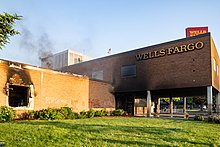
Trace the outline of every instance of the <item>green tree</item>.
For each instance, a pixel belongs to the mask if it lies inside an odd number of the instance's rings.
[[[20,33],[13,28],[15,24],[16,20],[21,20],[22,16],[18,16],[16,13],[12,15],[11,15],[8,13],[4,12],[3,14],[0,14],[0,49],[4,49],[2,48],[5,47],[5,44],[10,43],[10,37],[15,35],[18,34]]]
[[[200,105],[200,110],[203,111],[203,107],[206,102],[207,104],[207,98],[204,96],[197,96],[199,97],[195,97],[194,96],[193,101],[195,104],[196,105]]]

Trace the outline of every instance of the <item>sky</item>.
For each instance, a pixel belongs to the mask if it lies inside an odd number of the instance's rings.
[[[11,14],[16,13],[24,18],[16,23],[15,28],[22,34],[11,37],[11,42],[2,50],[0,50],[0,59],[4,59],[33,65],[40,66],[39,56],[44,52],[48,52],[55,53],[69,49],[83,53],[94,58],[104,57],[110,55],[106,52],[111,48],[113,54],[115,54],[165,42],[185,38],[185,29],[188,27],[193,27],[208,26],[219,53],[220,47],[220,0],[214,0],[209,1],[205,0],[120,0],[24,0],[20,1],[16,0],[0,0],[0,13],[7,12]]]

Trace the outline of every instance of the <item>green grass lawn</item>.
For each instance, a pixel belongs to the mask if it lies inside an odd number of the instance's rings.
[[[51,121],[24,121],[5,123],[0,123],[0,146],[5,143],[5,146],[54,146],[123,146],[127,147],[128,146],[220,146],[220,124],[212,124],[204,122],[185,120],[171,119],[149,118],[127,117],[106,117],[104,118],[81,119],[73,120]]]

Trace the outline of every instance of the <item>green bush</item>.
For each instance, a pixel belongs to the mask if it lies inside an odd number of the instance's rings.
[[[108,115],[108,111],[107,111],[103,109],[101,110],[99,110],[95,111],[95,116],[98,117],[107,116]]]
[[[87,117],[89,118],[93,118],[95,115],[95,111],[93,109],[89,109],[91,110],[87,111]]]
[[[194,120],[200,121],[204,121],[204,119],[205,121],[204,116],[200,115],[195,115]]]
[[[107,111],[104,109],[102,109],[101,112],[102,112],[102,116],[107,116],[108,115],[108,111]]]
[[[40,115],[40,119],[50,120],[54,120],[56,116],[56,111],[54,109],[50,108],[46,109],[40,110],[39,115]]]
[[[73,112],[71,108],[69,107],[61,107],[60,112],[64,117],[66,119],[76,119],[77,118],[77,114]]]
[[[79,113],[78,118],[79,119],[83,119],[88,118],[87,115],[88,114],[84,111],[83,111]]]
[[[112,110],[112,115],[115,116],[121,116],[125,113],[123,109],[117,109],[113,111]]]
[[[208,122],[217,123],[219,123],[220,125],[220,115],[212,115],[208,117]]]
[[[19,119],[24,120],[28,120],[26,119],[31,120],[36,119],[34,118],[35,116],[35,111],[27,111],[29,112],[25,112],[20,115],[19,114]]]
[[[13,109],[6,106],[1,106],[0,109],[0,122],[7,122],[13,120],[15,117],[15,111]]]
[[[29,116],[32,120],[32,118],[36,119],[47,120],[58,120],[65,119],[65,117],[60,111],[60,109],[47,108],[49,109],[44,109],[37,111],[34,112],[30,112],[30,116]]]
[[[77,117],[77,113],[74,113],[71,108],[67,107],[62,107],[59,109],[54,109],[52,108],[44,109],[36,111],[31,111],[26,114],[25,113],[25,118],[28,119],[33,119],[50,120],[54,120],[71,119],[76,119]]]

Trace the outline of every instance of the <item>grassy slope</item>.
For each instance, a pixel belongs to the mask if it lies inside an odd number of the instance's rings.
[[[130,118],[120,117],[116,118],[110,117],[108,118],[99,118],[75,120],[55,121],[24,121],[8,123],[0,123],[0,145],[2,141],[7,146],[153,146],[216,146],[214,145],[220,146],[220,124],[212,124],[201,122],[185,120],[169,119],[147,118]]]

